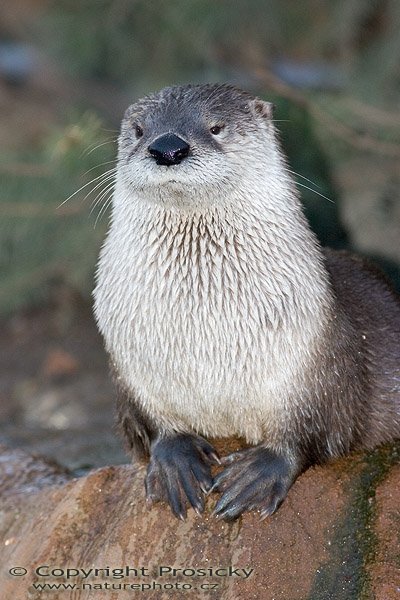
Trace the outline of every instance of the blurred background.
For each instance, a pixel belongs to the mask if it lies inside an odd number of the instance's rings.
[[[91,315],[91,294],[96,257],[107,226],[112,179],[100,175],[113,170],[119,124],[125,108],[141,95],[167,85],[191,82],[231,82],[274,102],[282,143],[297,181],[311,225],[323,244],[350,249],[371,257],[381,265],[399,289],[400,248],[400,2],[394,0],[160,0],[3,0],[0,4],[0,378],[0,441],[50,456],[78,473],[89,467],[126,461],[121,443],[112,430],[114,391],[108,377],[107,361]]]

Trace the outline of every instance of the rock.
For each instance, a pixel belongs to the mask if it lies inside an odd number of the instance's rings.
[[[373,585],[374,599],[379,600],[398,600],[400,596],[400,510],[399,496],[400,482],[400,465],[396,465],[382,484],[378,486],[376,493],[376,509],[375,536],[376,536],[373,561],[370,567],[370,575]]]
[[[17,495],[21,497],[27,494],[34,493],[52,484],[64,484],[69,478],[67,470],[61,467],[55,462],[30,455],[18,449],[8,449],[5,445],[0,445],[0,499],[5,500],[8,498],[14,499]]]
[[[375,474],[368,456],[355,456],[327,466],[309,469],[295,483],[286,500],[276,514],[261,523],[257,514],[248,514],[234,523],[219,522],[209,514],[215,497],[209,498],[205,513],[199,518],[191,509],[185,522],[177,521],[164,505],[155,505],[150,511],[144,502],[143,467],[111,466],[91,471],[86,477],[73,478],[53,463],[2,447],[0,457],[0,492],[2,503],[0,526],[2,576],[1,599],[8,600],[48,597],[48,592],[40,591],[39,585],[69,585],[70,594],[60,587],[60,598],[86,599],[96,597],[94,592],[108,590],[104,597],[132,598],[134,592],[145,591],[148,599],[178,598],[232,600],[299,600],[312,599],[335,600],[376,596],[369,595],[371,588],[379,591],[376,598],[389,600],[394,583],[394,568],[397,552],[395,541],[399,533],[399,524],[395,517],[395,495],[392,486],[398,483],[399,471],[394,467],[385,482],[380,485],[377,496],[377,508],[388,513],[378,515],[376,522],[380,531],[380,516],[390,524],[390,537],[384,538],[377,571],[365,573],[362,538],[366,523],[359,501],[370,493]],[[19,568],[18,575],[9,574],[11,568]]]

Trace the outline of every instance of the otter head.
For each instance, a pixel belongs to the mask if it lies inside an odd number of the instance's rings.
[[[229,85],[212,84],[169,87],[143,98],[128,108],[123,119],[119,144],[118,174],[120,182],[127,190],[147,201],[165,204],[197,206],[201,203],[222,203],[245,182],[258,180],[265,171],[272,168],[278,154],[272,122],[272,105],[252,96],[248,93]]]

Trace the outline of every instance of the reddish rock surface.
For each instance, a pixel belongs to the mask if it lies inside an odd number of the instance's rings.
[[[107,467],[94,470],[84,477],[74,479],[54,464],[19,451],[3,448],[0,457],[0,484],[2,503],[0,526],[1,553],[1,600],[52,598],[132,598],[137,594],[149,599],[178,598],[232,600],[319,600],[365,598],[388,600],[396,597],[399,524],[396,489],[400,476],[400,468],[395,466],[377,491],[376,531],[379,538],[375,562],[369,570],[370,585],[364,571],[365,557],[360,556],[357,538],[362,531],[356,517],[360,483],[371,465],[359,456],[340,461],[332,465],[310,469],[298,479],[279,511],[261,523],[256,514],[249,514],[234,523],[219,522],[210,516],[211,497],[204,516],[198,517],[191,510],[185,522],[177,521],[164,506],[158,505],[149,510],[144,503],[143,469],[126,466]],[[144,569],[142,576],[132,573],[118,579],[119,572],[90,573],[86,578],[72,570],[68,579],[58,571],[49,575],[53,569],[93,569],[117,569],[126,567]],[[33,586],[39,584],[75,584],[75,589],[40,591]],[[160,567],[188,569],[184,572],[159,574]],[[17,567],[27,569],[26,575],[12,576],[8,570]],[[195,569],[203,569],[205,574],[192,575]],[[254,569],[246,579],[244,569]],[[41,566],[41,578],[34,573]],[[145,585],[143,589],[124,587]],[[229,567],[239,570],[229,573]]]
[[[374,597],[378,600],[399,600],[400,596],[400,474],[400,465],[395,465],[387,478],[378,488],[376,492],[376,510],[377,514],[375,526],[375,533],[377,538],[374,559],[370,567],[370,574],[373,584]]]
[[[0,449],[0,600],[78,599],[170,598],[232,600],[391,600],[398,597],[398,539],[400,530],[397,509],[399,474],[395,446],[384,448],[369,455],[356,456],[307,471],[296,482],[278,513],[262,522],[253,513],[232,524],[216,521],[209,512],[216,497],[210,497],[205,515],[199,518],[190,510],[186,522],[177,521],[165,506],[157,505],[149,511],[144,502],[143,471],[126,465],[102,467],[76,479],[56,463],[30,455],[35,450],[83,473],[86,465],[99,466],[125,460],[117,438],[112,431],[112,389],[108,377],[107,362],[92,323],[79,312],[73,313],[72,326],[58,333],[56,314],[47,312],[12,319],[3,330],[0,387],[3,438],[8,444]],[[131,572],[120,578],[117,572],[98,572],[97,577],[91,569],[117,569],[127,567],[145,570],[142,577]],[[71,570],[69,580],[52,569],[85,569],[88,577]],[[237,440],[218,446],[222,455],[237,449]],[[161,566],[188,570],[175,574],[157,572]],[[37,589],[38,584],[76,586],[65,589]],[[247,579],[243,571],[215,571],[216,569],[253,569]],[[11,575],[8,570],[17,567],[27,570],[27,574]],[[75,359],[80,369],[69,368],[68,355]],[[62,349],[63,356],[54,360],[54,348]],[[195,577],[192,570],[203,569],[204,575]],[[34,572],[39,566],[45,566],[39,578]],[[25,449],[10,449],[23,444]]]

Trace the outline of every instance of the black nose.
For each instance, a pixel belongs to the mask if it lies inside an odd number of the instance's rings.
[[[173,134],[169,133],[159,137],[149,145],[148,150],[158,165],[164,165],[169,166],[179,164],[189,154],[190,146],[183,139]]]

